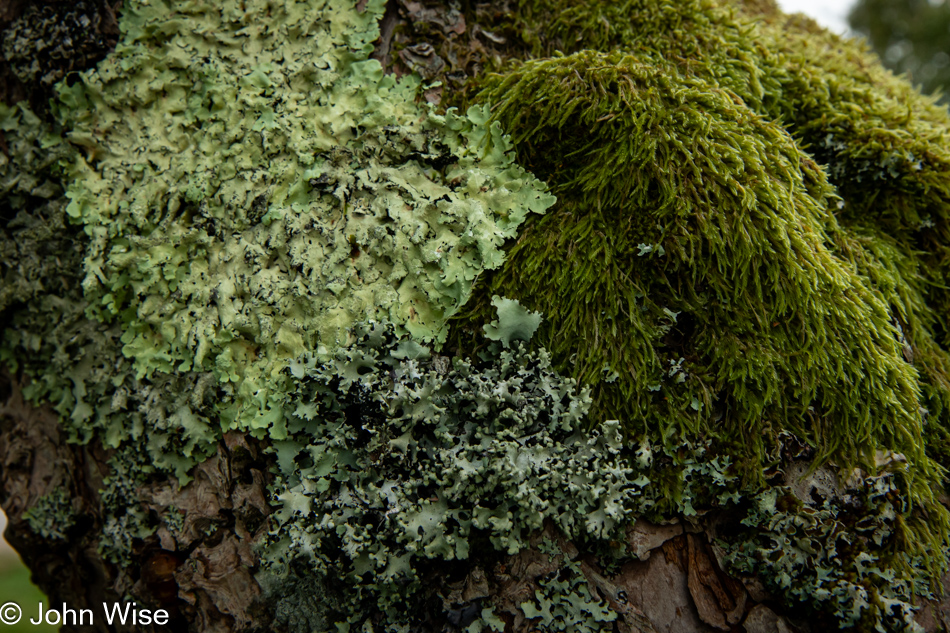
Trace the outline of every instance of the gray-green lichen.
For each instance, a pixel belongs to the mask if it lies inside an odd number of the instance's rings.
[[[24,305],[46,314],[55,307],[48,305],[36,305],[45,293],[62,293],[79,286],[72,272],[82,265],[82,248],[76,248],[67,227],[62,181],[63,163],[74,155],[74,149],[61,139],[57,129],[41,120],[23,104],[11,107],[0,103],[0,133],[4,141],[4,151],[0,152],[0,220],[5,228],[0,234],[0,313],[16,305]]]
[[[742,523],[757,530],[732,545],[726,560],[735,570],[758,574],[768,585],[790,601],[799,601],[817,609],[832,610],[843,629],[860,625],[861,630],[889,631],[918,630],[914,622],[916,596],[930,596],[930,591],[925,576],[920,573],[924,561],[907,559],[905,554],[889,552],[887,546],[907,536],[897,534],[905,529],[898,518],[907,509],[896,505],[901,496],[890,475],[859,480],[847,499],[825,499],[818,508],[808,508],[790,500],[791,492],[780,487],[772,488],[752,498],[753,509]],[[901,573],[904,569],[913,569],[911,574]],[[781,501],[792,504],[783,509]]]
[[[130,560],[135,544],[152,535],[157,526],[154,520],[148,515],[148,511],[137,502],[137,488],[145,484],[149,475],[157,471],[150,463],[149,455],[140,451],[132,444],[126,444],[121,451],[110,460],[111,471],[102,483],[103,488],[99,491],[104,512],[102,532],[98,549],[105,559],[113,563],[124,565]]]
[[[596,633],[614,628],[610,623],[617,620],[617,613],[610,609],[603,599],[592,595],[590,586],[584,577],[577,562],[569,562],[551,576],[541,581],[540,586],[531,600],[522,603],[521,607],[526,617],[531,620],[536,620],[538,629],[546,632],[581,633]]]
[[[623,447],[616,422],[586,436],[579,425],[590,401],[571,381],[552,372],[545,352],[527,353],[521,343],[509,350],[496,348],[490,364],[480,368],[465,360],[442,357],[393,336],[393,327],[369,323],[353,332],[354,343],[330,355],[303,358],[286,369],[297,381],[288,396],[288,440],[275,443],[279,473],[273,492],[281,507],[275,515],[273,538],[263,557],[268,573],[279,577],[302,560],[316,575],[347,582],[347,611],[338,615],[351,625],[361,625],[367,613],[380,610],[391,626],[410,623],[406,599],[424,588],[418,569],[428,560],[469,560],[479,548],[514,554],[526,546],[528,536],[549,521],[570,537],[604,540],[618,535],[625,518],[636,507],[649,480],[629,467],[621,456]]]
[[[530,340],[540,325],[542,317],[539,313],[534,313],[525,309],[515,300],[494,296],[491,301],[498,313],[498,318],[484,327],[485,334],[488,339],[501,342],[505,348],[509,348],[514,340]]]
[[[82,69],[104,56],[114,44],[113,37],[114,17],[106,4],[81,0],[70,4],[49,4],[28,7],[23,13],[4,29],[0,47],[1,56],[19,80],[30,87],[38,85],[48,90],[71,71]]]
[[[584,433],[590,398],[572,380],[553,372],[547,352],[528,352],[521,341],[508,348],[498,341],[483,350],[480,364],[443,357],[393,335],[393,327],[370,323],[356,328],[350,344],[329,355],[301,358],[286,370],[297,380],[288,400],[288,439],[275,444],[279,474],[272,487],[278,509],[269,543],[263,551],[264,582],[275,595],[286,595],[312,574],[327,588],[319,613],[307,607],[292,611],[294,619],[336,622],[346,630],[357,630],[372,619],[384,631],[401,631],[421,616],[428,585],[423,581],[431,567],[445,561],[476,561],[494,552],[514,555],[528,546],[527,538],[550,522],[564,535],[600,553],[601,564],[618,566],[635,555],[615,546],[634,517],[692,517],[715,510],[727,510],[738,522],[722,540],[732,570],[761,575],[778,594],[820,612],[829,610],[843,626],[882,631],[913,630],[914,602],[930,595],[926,561],[904,552],[907,537],[905,466],[900,461],[893,472],[875,477],[856,471],[847,485],[798,499],[774,469],[808,463],[773,454],[769,486],[762,490],[742,484],[730,462],[709,445],[627,446],[615,420]],[[521,606],[526,618],[538,618],[542,631],[593,630],[614,618],[573,568],[541,581],[536,599]],[[525,311],[513,301],[501,300],[497,323],[486,331],[511,326],[512,313],[523,319]],[[783,442],[799,446],[801,441],[786,433]],[[487,614],[476,621],[487,628]]]
[[[842,629],[866,631],[920,631],[915,619],[916,605],[921,598],[932,597],[925,556],[906,546],[906,540],[917,538],[905,518],[908,513],[906,487],[907,464],[904,456],[880,454],[881,473],[873,476],[859,469],[848,472],[824,468],[817,472],[809,472],[807,455],[786,456],[776,463],[772,485],[759,492],[746,490],[743,495],[744,515],[721,542],[726,551],[725,561],[732,571],[756,574],[789,604],[805,605],[815,613],[831,614]],[[798,438],[785,436],[784,447],[802,446]]]
[[[68,532],[75,522],[75,513],[73,507],[73,499],[70,491],[64,488],[59,488],[38,499],[36,503],[23,513],[23,518],[29,525],[32,531],[46,539],[66,540]]]

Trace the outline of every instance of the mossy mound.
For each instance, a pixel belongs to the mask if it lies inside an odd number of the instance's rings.
[[[513,20],[525,34],[529,52],[550,58],[519,62],[485,82],[477,99],[493,104],[494,117],[515,132],[519,160],[550,185],[560,201],[546,217],[530,219],[501,269],[485,277],[468,316],[458,320],[454,342],[470,350],[475,339],[465,334],[490,314],[489,297],[509,296],[546,315],[539,341],[554,353],[557,365],[594,388],[593,420],[620,418],[632,434],[647,433],[666,438],[699,431],[720,437],[753,480],[763,465],[764,446],[782,430],[790,430],[818,447],[818,461],[872,467],[875,450],[895,450],[908,455],[917,479],[915,498],[929,504],[942,483],[947,391],[944,287],[950,184],[947,174],[948,113],[881,68],[858,44],[826,34],[802,19],[786,19],[765,6],[733,7],[713,2],[660,3],[633,1],[621,5],[523,4]],[[530,36],[544,23],[544,40]]]
[[[781,126],[758,115],[729,92],[657,60],[615,53],[580,52],[569,57],[526,63],[492,88],[486,98],[497,102],[496,116],[521,134],[517,140],[533,169],[557,187],[558,211],[530,225],[510,251],[505,266],[491,278],[490,292],[520,299],[546,316],[541,343],[571,365],[578,379],[598,386],[597,419],[625,419],[634,433],[708,430],[702,421],[720,417],[724,435],[741,434],[745,443],[760,443],[765,428],[792,430],[822,447],[824,456],[842,452],[852,460],[876,444],[922,456],[920,398],[916,371],[906,360],[886,297],[840,251],[833,240],[842,232],[833,214],[840,201],[821,170]]]
[[[553,352],[555,366],[593,387],[590,423],[619,418],[631,437],[646,435],[671,445],[696,433],[714,437],[748,483],[760,481],[770,462],[767,453],[780,433],[790,431],[817,449],[813,463],[877,470],[889,450],[907,457],[905,535],[892,542],[894,549],[928,555],[935,571],[942,564],[948,512],[934,500],[944,490],[948,451],[947,253],[950,206],[950,119],[946,110],[882,68],[860,43],[832,36],[802,17],[784,17],[766,3],[735,4],[701,1],[658,3],[633,0],[622,4],[521,3],[511,23],[525,35],[526,62],[513,59],[469,98],[492,104],[493,116],[514,134],[520,161],[550,185],[559,202],[545,217],[530,218],[501,268],[485,276],[449,340],[462,350],[478,350],[478,325],[491,315],[490,297],[503,294],[544,315],[537,342]]]

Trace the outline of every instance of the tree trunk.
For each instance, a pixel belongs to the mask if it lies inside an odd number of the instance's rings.
[[[82,442],[71,436],[53,406],[31,404],[24,392],[31,380],[24,372],[0,372],[0,503],[10,522],[4,535],[21,556],[53,605],[94,611],[94,625],[65,625],[63,631],[169,631],[240,632],[308,629],[316,625],[281,616],[287,597],[271,592],[262,579],[261,555],[281,504],[269,491],[278,474],[277,440],[232,430],[222,433],[204,459],[189,472],[191,481],[183,486],[169,470],[150,472],[145,482],[124,491],[127,508],[158,526],[151,534],[125,533],[127,558],[117,563],[102,544],[108,522],[119,520],[104,498],[105,480],[114,476],[115,451],[101,432]],[[540,630],[586,630],[595,619],[599,629],[630,633],[702,633],[731,630],[752,633],[818,632],[839,625],[830,615],[807,610],[766,588],[770,579],[728,572],[721,530],[741,523],[747,507],[720,507],[693,516],[671,513],[661,525],[639,518],[624,529],[625,542],[610,544],[631,554],[621,563],[612,563],[587,543],[574,543],[550,521],[530,535],[529,546],[516,553],[474,552],[468,560],[449,560],[428,570],[420,593],[427,597],[412,632],[464,631],[490,611],[505,633],[527,633]],[[501,68],[505,59],[532,57],[527,37],[505,30],[511,6],[504,0],[474,4],[389,0],[371,56],[396,77],[415,73],[427,81],[421,97],[435,106],[468,106],[480,85],[475,79]],[[95,19],[71,56],[35,50],[43,65],[33,85],[12,74],[30,66],[22,56],[0,70],[0,101],[11,103],[26,99],[43,112],[55,82],[94,64],[114,46],[118,35],[112,6],[79,4]],[[553,582],[571,582],[570,570],[578,570],[583,587],[566,597],[588,596],[583,626],[557,614],[557,595],[549,593]],[[166,625],[107,624],[104,611],[110,605],[132,600],[144,608],[168,612]],[[950,599],[920,601],[916,621],[927,631],[950,631]],[[80,280],[78,254],[64,252],[53,274],[63,279],[62,296],[77,296]],[[0,1],[0,34],[24,27],[27,4]],[[63,222],[51,229],[60,248],[82,248],[85,239],[76,227]],[[746,2],[746,10],[775,17],[771,2]],[[38,22],[67,10],[52,2],[36,12]],[[60,523],[46,524],[36,517],[64,516]],[[10,316],[23,301],[0,307]],[[22,605],[25,617],[33,617],[36,605]],[[360,246],[353,241],[352,260],[360,257]],[[12,216],[2,218],[4,229],[12,225]],[[119,335],[106,334],[117,348]],[[0,136],[0,148],[7,154],[5,137]],[[43,66],[52,57],[60,63]]]

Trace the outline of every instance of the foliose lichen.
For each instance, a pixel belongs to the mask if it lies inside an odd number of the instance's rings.
[[[264,563],[269,573],[279,577],[302,559],[315,575],[345,581],[348,611],[336,615],[353,626],[361,626],[371,612],[382,611],[390,627],[409,624],[413,614],[406,601],[424,588],[419,570],[430,561],[466,560],[493,551],[515,554],[527,545],[527,537],[550,521],[570,537],[599,540],[615,536],[650,481],[626,465],[617,423],[585,435],[580,424],[589,402],[573,381],[553,373],[546,352],[526,352],[521,342],[509,349],[495,346],[491,362],[478,367],[467,361],[442,357],[394,336],[394,327],[371,323],[355,329],[352,344],[324,357],[304,357],[286,369],[297,381],[288,396],[288,439],[275,443],[279,473],[272,489],[279,504],[271,544],[265,549]]]
[[[926,559],[910,553],[905,462],[896,471],[876,476],[855,471],[847,485],[800,499],[777,477],[783,464],[805,464],[772,453],[768,487],[744,486],[731,463],[710,445],[683,445],[671,450],[645,442],[634,449],[623,441],[617,421],[583,432],[590,397],[570,380],[553,372],[546,351],[528,352],[522,341],[507,349],[499,341],[484,349],[479,363],[443,357],[393,335],[394,327],[368,323],[354,330],[351,344],[332,355],[302,358],[288,368],[298,385],[288,396],[294,410],[289,439],[275,444],[278,472],[272,488],[278,507],[269,544],[263,549],[263,582],[274,595],[290,595],[307,578],[314,577],[328,598],[317,612],[304,607],[288,610],[288,618],[311,622],[315,617],[353,631],[371,621],[382,631],[400,631],[421,618],[430,586],[423,580],[447,562],[484,560],[525,550],[528,538],[548,523],[616,567],[634,554],[615,547],[632,518],[695,517],[718,509],[737,517],[738,524],[722,540],[732,571],[759,575],[790,604],[799,603],[857,630],[914,631],[915,601],[930,594]],[[542,630],[594,630],[612,618],[573,568],[541,581],[536,600],[521,606],[526,618],[539,618]],[[476,631],[489,626],[490,613],[471,622]],[[782,440],[803,445],[802,440],[785,433]],[[508,304],[509,319],[524,309]]]
[[[158,526],[155,521],[137,501],[137,488],[145,484],[149,476],[157,470],[151,466],[148,454],[135,449],[134,445],[126,444],[121,451],[110,460],[111,472],[102,482],[103,487],[100,491],[104,511],[102,531],[98,549],[105,559],[113,563],[124,565],[130,560],[136,544],[153,534]]]
[[[34,532],[46,539],[55,540],[66,540],[68,532],[75,522],[75,513],[73,509],[73,500],[70,492],[64,488],[59,488],[52,492],[39,498],[36,504],[23,513],[23,518]]]
[[[63,163],[73,156],[74,149],[63,141],[56,127],[42,121],[24,103],[13,107],[0,103],[0,134],[4,138],[5,151],[0,152],[0,216],[4,229],[0,235],[0,311],[5,311],[15,305],[31,306],[38,313],[47,313],[54,308],[49,305],[35,305],[45,293],[62,293],[77,285],[69,271],[81,267],[82,249],[71,247],[67,225],[62,181]]]
[[[901,541],[912,537],[901,517],[907,513],[906,500],[891,473],[880,476],[855,479],[841,496],[822,499],[820,504],[799,502],[787,487],[772,487],[751,498],[751,510],[741,523],[752,529],[728,545],[727,562],[734,570],[758,575],[790,604],[804,604],[818,612],[831,612],[841,628],[874,631],[921,631],[914,619],[916,599],[932,595],[925,572],[925,562],[902,551]]]
[[[601,598],[591,595],[590,586],[582,574],[578,563],[572,562],[567,564],[554,575],[541,581],[533,599],[525,602],[521,605],[526,617],[537,622],[538,629],[543,631],[571,633],[594,633],[611,629],[610,623],[617,620],[617,614],[609,608]]]
[[[92,315],[121,324],[124,355],[133,360],[138,377],[158,372],[212,371],[220,382],[234,384],[236,401],[219,413],[228,426],[281,434],[283,412],[275,405],[280,389],[271,383],[289,360],[323,345],[332,349],[352,322],[377,317],[397,324],[420,340],[442,341],[445,320],[463,304],[478,273],[501,264],[503,244],[531,212],[543,212],[553,201],[541,183],[514,163],[499,124],[489,124],[484,107],[441,113],[416,101],[421,85],[419,78],[384,76],[378,62],[369,58],[384,3],[374,0],[358,11],[351,3],[315,1],[276,7],[262,0],[241,5],[193,2],[184,7],[138,2],[123,9],[123,39],[114,53],[72,87],[60,86],[60,113],[72,141],[86,150],[71,172],[69,215],[83,223],[90,238],[84,286]]]

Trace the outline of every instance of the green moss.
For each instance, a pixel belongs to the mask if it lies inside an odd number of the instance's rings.
[[[742,437],[736,456],[751,455],[760,461],[767,431],[791,430],[820,448],[820,460],[834,455],[859,464],[879,445],[910,454],[921,472],[934,477],[939,470],[924,454],[918,371],[906,361],[886,296],[835,249],[837,195],[823,174],[782,127],[756,114],[726,91],[653,58],[584,52],[568,57],[526,63],[493,84],[484,98],[497,101],[494,115],[521,134],[516,140],[535,169],[553,184],[560,201],[556,211],[529,225],[485,291],[515,297],[545,315],[539,342],[580,380],[595,387],[594,419],[622,419],[632,433],[650,432],[663,438],[701,430],[723,438]],[[473,309],[474,321],[485,321],[484,313]]]
[[[502,73],[482,81],[477,101],[492,103],[494,118],[513,131],[520,160],[548,183],[560,201],[544,218],[530,219],[502,268],[486,277],[451,338],[461,350],[474,350],[493,295],[510,296],[545,315],[537,341],[551,351],[555,366],[593,388],[592,421],[619,418],[633,438],[645,433],[666,443],[697,433],[715,436],[749,482],[761,481],[767,445],[785,429],[819,449],[814,462],[871,468],[876,449],[897,450],[909,457],[907,521],[928,545],[907,544],[913,552],[943,551],[948,525],[946,510],[936,502],[947,464],[948,357],[945,350],[946,290],[947,136],[950,120],[945,110],[884,70],[860,44],[829,35],[806,21],[787,19],[768,7],[707,2],[658,3],[633,0],[625,3],[521,2],[511,19],[530,53],[548,58],[511,63]]]
[[[901,480],[900,531],[888,554],[899,569],[912,559],[934,580],[945,563],[948,512],[934,500],[944,487],[948,455],[947,277],[948,113],[882,68],[861,44],[829,35],[805,19],[785,18],[772,7],[708,2],[657,3],[632,0],[626,3],[520,2],[510,20],[530,54],[547,58],[511,63],[499,74],[482,81],[476,101],[492,102],[494,117],[515,132],[519,159],[550,185],[559,202],[544,218],[530,219],[502,268],[486,277],[450,338],[461,350],[477,350],[479,326],[489,317],[491,296],[506,295],[545,315],[537,341],[552,352],[553,365],[592,387],[592,421],[619,418],[634,441],[645,434],[669,445],[696,433],[713,435],[747,482],[763,481],[769,462],[766,449],[782,431],[792,431],[818,450],[813,463],[874,468],[878,450],[900,451],[910,463]],[[835,615],[856,624],[910,616],[888,611],[886,594],[853,621],[842,606]]]
[[[666,3],[632,0],[622,3],[579,3],[563,0],[552,3],[520,2],[512,15],[512,30],[526,34],[524,41],[531,55],[552,56],[557,51],[571,53],[587,49],[625,51],[648,65],[656,63],[673,67],[678,75],[705,81],[791,135],[805,162],[811,154],[825,169],[841,204],[818,219],[833,240],[835,252],[875,286],[885,274],[890,280],[876,288],[902,332],[932,421],[927,430],[934,454],[946,463],[946,426],[940,413],[948,403],[947,336],[943,323],[950,314],[946,291],[947,263],[947,151],[950,120],[945,109],[884,69],[860,42],[831,35],[804,18],[787,18],[763,3],[728,3],[705,1]],[[523,161],[548,179],[563,199],[570,190],[580,195],[587,183],[566,184],[577,174],[552,175],[537,154],[546,153],[547,162],[567,162],[537,144],[519,147]],[[601,148],[604,168],[623,160],[622,148]],[[703,177],[717,178],[715,165],[701,166]],[[745,169],[738,163],[721,166],[728,172]],[[715,152],[705,157],[715,163],[721,159]],[[557,107],[549,102],[550,111],[540,111],[543,119]],[[560,109],[585,108],[579,103],[564,106]],[[565,143],[564,157],[576,149]],[[612,122],[602,122],[604,131],[612,129]],[[688,151],[699,152],[710,148],[697,146]]]
[[[904,335],[908,357],[918,371],[925,406],[930,412],[928,448],[948,466],[947,407],[950,402],[950,363],[946,351],[950,339],[945,324],[950,313],[950,295],[948,291],[948,207],[950,160],[950,120],[946,108],[914,91],[907,81],[884,70],[859,42],[836,38],[809,24],[778,19],[764,30],[777,55],[776,62],[784,68],[782,97],[769,112],[782,120],[826,168],[844,204],[837,214],[842,227],[860,242],[861,248],[854,248],[841,238],[842,249],[880,289]]]

